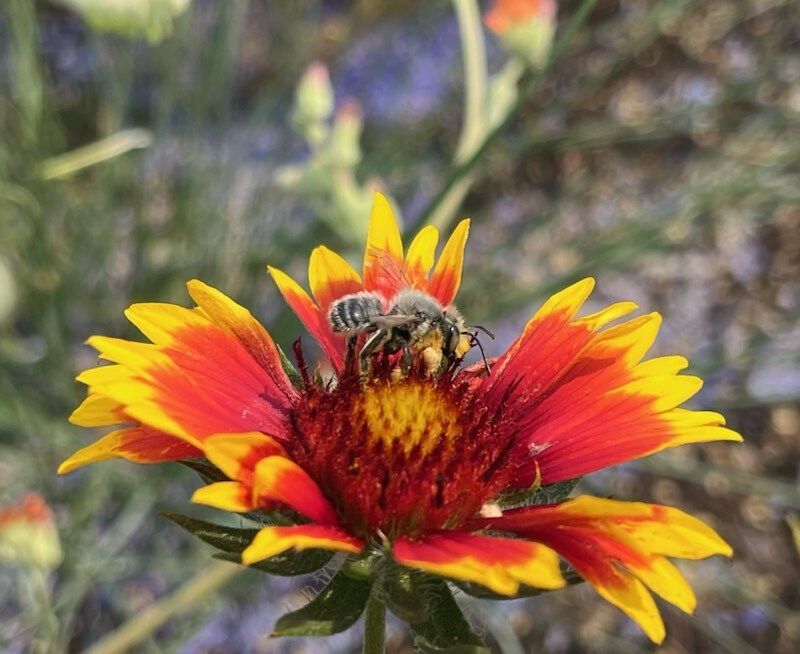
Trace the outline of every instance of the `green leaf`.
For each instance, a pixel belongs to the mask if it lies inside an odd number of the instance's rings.
[[[326,636],[338,633],[347,629],[357,621],[363,612],[370,595],[372,582],[354,580],[340,571],[321,592],[303,608],[284,615],[276,623],[272,636]]]
[[[428,575],[424,575],[414,580],[415,591],[423,598],[426,606],[426,617],[424,621],[411,624],[414,640],[414,645],[424,652],[433,653],[453,652],[453,654],[471,652],[484,654],[489,652],[480,639],[473,631],[464,617],[446,582]]]
[[[519,590],[515,595],[511,596],[499,594],[479,584],[467,582],[458,581],[453,583],[460,589],[470,596],[478,598],[496,601],[517,599],[536,596],[548,591],[520,584]]]
[[[459,581],[455,581],[454,584],[466,593],[474,597],[482,599],[488,599],[497,601],[517,599],[536,596],[546,592],[552,592],[554,591],[540,589],[521,584],[517,593],[512,596],[498,594],[482,585],[468,582]],[[584,581],[571,567],[565,567],[561,571],[567,583],[567,587],[581,583]]]
[[[238,528],[215,524],[172,513],[161,513],[166,517],[205,542],[222,551],[213,556],[216,558],[241,564],[241,553],[252,541],[259,530],[251,528]],[[292,551],[277,555],[248,567],[271,574],[283,576],[294,576],[313,572],[324,566],[333,557],[333,552],[326,550],[311,549],[299,551]]]
[[[499,498],[498,503],[502,509],[557,503],[566,500],[581,479],[579,478],[573,479],[545,486],[540,486],[536,484],[530,488],[504,494]]]
[[[304,383],[301,376],[290,361],[280,346],[275,344],[279,354],[282,367],[285,373],[294,387],[299,389],[303,387]]]

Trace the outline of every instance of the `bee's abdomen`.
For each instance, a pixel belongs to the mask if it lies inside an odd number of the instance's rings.
[[[363,331],[370,327],[374,319],[383,313],[382,301],[380,297],[372,293],[365,292],[344,296],[332,304],[328,316],[331,327],[335,332]]]

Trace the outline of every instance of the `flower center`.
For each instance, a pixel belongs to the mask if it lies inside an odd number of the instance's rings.
[[[365,538],[380,532],[391,538],[432,529],[453,528],[473,517],[484,503],[492,500],[507,480],[510,434],[502,417],[491,414],[466,383],[447,376],[437,379],[414,373],[401,380],[382,375],[363,385],[356,375],[345,375],[334,388],[307,387],[293,414],[294,437],[286,441],[290,456],[315,479],[351,531]]]
[[[413,380],[407,383],[379,382],[365,386],[361,397],[353,405],[351,412],[353,425],[363,420],[368,439],[383,443],[386,452],[391,452],[396,443],[406,455],[428,455],[440,444],[449,448],[461,432],[457,409],[446,395],[442,393],[427,380]]]

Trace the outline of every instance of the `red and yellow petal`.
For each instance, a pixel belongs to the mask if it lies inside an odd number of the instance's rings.
[[[202,456],[202,452],[192,445],[180,439],[147,427],[140,426],[116,430],[104,436],[94,443],[76,452],[62,463],[58,469],[58,474],[64,474],[88,464],[114,458],[120,458],[137,463],[155,463],[178,460],[186,458]]]
[[[243,513],[260,507],[253,501],[250,486],[238,481],[223,481],[209,484],[197,489],[190,500],[197,503],[232,512]]]
[[[222,327],[214,323],[203,313],[171,305],[139,304],[131,307],[127,314],[155,343],[149,344],[95,336],[88,342],[100,351],[101,357],[116,362],[128,373],[126,377],[117,370],[104,382],[93,381],[92,390],[123,405],[125,414],[142,423],[196,444],[214,433],[261,431],[280,437],[286,434],[286,417],[296,395],[282,371],[278,375],[274,364],[264,368],[236,335],[232,327]],[[260,356],[269,356],[269,341],[261,341]],[[209,304],[208,316],[216,309]],[[256,343],[250,339],[249,345],[256,348]]]
[[[320,309],[311,297],[290,277],[275,267],[268,267],[269,272],[285,300],[317,342],[335,370],[339,371],[343,370],[345,355],[345,345],[344,338],[332,332],[327,317]]]
[[[312,251],[309,263],[309,282],[311,290],[321,313],[326,317],[331,303],[342,296],[358,292],[364,289],[360,276],[343,257],[323,246],[319,246]]]
[[[69,418],[69,422],[77,426],[92,427],[108,426],[123,423],[127,421],[124,411],[124,407],[118,402],[102,395],[90,392],[84,400],[73,412]]]
[[[283,448],[272,438],[260,432],[250,432],[248,433],[238,433],[216,434],[206,439],[202,443],[203,452],[208,459],[231,479],[243,482],[252,487],[254,471],[259,461],[270,456],[285,456]]]
[[[209,320],[232,335],[252,357],[269,375],[275,383],[276,388],[286,397],[294,397],[296,393],[282,366],[280,354],[277,347],[269,334],[260,322],[255,319],[249,311],[216,289],[196,279],[188,282],[187,287],[190,297],[197,303],[198,307]]]
[[[387,262],[393,265],[398,271],[402,272],[404,267],[404,256],[403,245],[399,227],[394,213],[387,197],[376,191],[373,201],[370,217],[365,250],[363,276],[365,289],[379,292],[387,298],[393,297],[400,288],[396,286],[393,279],[383,274]]]
[[[406,278],[414,288],[427,289],[429,273],[434,264],[437,244],[439,239],[439,231],[433,226],[425,226],[411,242],[406,256],[404,270]]]
[[[448,240],[437,262],[428,284],[428,292],[440,302],[445,307],[452,303],[459,289],[461,281],[464,257],[464,251],[469,231],[470,221],[464,218],[457,226]]]
[[[582,496],[557,505],[530,507],[508,512],[501,517],[476,521],[474,526],[512,532],[545,544],[563,556],[606,599],[620,608],[639,624],[652,640],[660,643],[664,636],[663,623],[647,588],[687,612],[693,612],[696,601],[692,589],[677,569],[665,557],[669,556],[696,559],[718,554],[731,556],[732,550],[713,529],[696,518],[671,507],[643,503],[625,502]]]
[[[594,278],[585,278],[549,298],[529,321],[520,336],[494,364],[492,375],[485,380],[482,393],[488,403],[499,403],[505,401],[510,390],[516,386],[531,404],[549,391],[574,364],[577,356],[586,346],[593,334],[591,320],[585,322],[573,321],[575,315],[586,300],[594,287]]]
[[[528,324],[523,334],[496,363],[493,375],[484,381],[484,398],[519,413],[518,429],[523,435],[514,454],[515,464],[520,464],[513,484],[528,486],[539,468],[544,484],[555,483],[680,444],[713,440],[742,440],[738,434],[723,427],[721,416],[704,412],[697,414],[677,407],[696,394],[703,382],[695,377],[677,374],[688,365],[684,357],[670,356],[641,362],[654,341],[662,319],[655,312],[600,331],[596,331],[634,309],[633,303],[618,303],[589,316],[576,319],[575,315],[590,293],[594,282],[588,278],[551,297]]]
[[[364,542],[348,534],[343,530],[333,526],[313,524],[306,525],[265,527],[259,531],[253,541],[242,553],[242,562],[247,566],[290,550],[321,549],[340,551],[350,553],[358,553],[364,549]]]
[[[316,523],[326,525],[334,525],[338,523],[336,511],[310,476],[290,459],[279,456],[270,456],[258,462],[255,468],[252,495],[254,499],[259,505],[265,502],[280,502],[290,506]]]
[[[539,543],[522,540],[473,534],[455,531],[445,531],[429,534],[419,540],[400,538],[393,545],[392,553],[395,560],[402,564],[448,578],[481,584],[502,595],[512,596],[518,592],[520,584],[545,589],[556,589],[564,586],[565,582],[559,570],[558,557],[553,550]]]

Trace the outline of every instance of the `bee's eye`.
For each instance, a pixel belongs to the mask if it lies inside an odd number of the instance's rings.
[[[444,352],[446,356],[451,356],[455,354],[460,342],[460,333],[457,327],[453,324],[449,322],[443,322],[443,333],[445,340]]]

